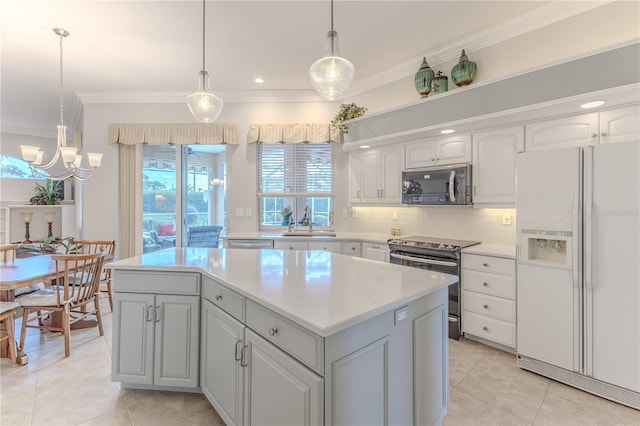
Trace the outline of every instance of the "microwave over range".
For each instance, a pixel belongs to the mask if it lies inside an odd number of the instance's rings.
[[[410,205],[472,205],[471,188],[471,165],[456,165],[444,167],[415,170],[402,171],[402,203]]]

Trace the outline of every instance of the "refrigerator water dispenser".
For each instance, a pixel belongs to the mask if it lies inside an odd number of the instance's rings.
[[[519,259],[520,262],[543,266],[566,268],[572,268],[572,232],[568,231],[528,230],[521,230],[519,237],[519,246],[520,244]]]

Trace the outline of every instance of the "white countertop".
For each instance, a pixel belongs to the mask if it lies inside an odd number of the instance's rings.
[[[502,244],[486,243],[482,243],[477,245],[472,246],[462,249],[462,253],[486,255],[516,259],[516,244]]]
[[[167,271],[193,271],[205,273],[228,287],[321,336],[325,337],[454,283],[459,279],[455,276],[322,251],[299,251],[187,248],[170,248],[110,263],[108,267],[115,269]],[[117,279],[114,283],[114,291],[118,290]]]
[[[220,237],[224,239],[272,239],[276,240],[280,239],[305,241],[310,240],[350,241],[356,240],[365,242],[382,243],[386,244],[389,238],[397,238],[399,237],[394,237],[389,234],[350,232],[337,232],[335,237],[324,236],[320,235],[314,236],[284,236],[281,234],[285,231],[265,231],[263,232],[242,232],[228,233]]]

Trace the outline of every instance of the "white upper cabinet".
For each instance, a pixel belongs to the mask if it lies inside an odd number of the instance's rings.
[[[635,105],[633,106],[600,112],[600,143],[611,143],[633,141],[640,141],[640,106]]]
[[[403,146],[392,146],[384,148],[361,151],[349,155],[350,169],[350,202],[376,204],[382,203],[397,204],[401,203],[401,182],[403,159]]]
[[[598,113],[585,114],[560,118],[538,122],[526,125],[526,150],[529,151],[587,146],[596,144],[598,139]]]
[[[524,126],[516,126],[483,132],[473,133],[473,201],[475,207],[488,207],[494,205],[498,207],[511,206],[515,207],[516,197],[516,163],[517,153],[524,150]]]
[[[472,154],[471,141],[471,134],[462,134],[439,138],[423,139],[405,144],[405,169],[431,167],[433,166],[466,163],[470,163]]]

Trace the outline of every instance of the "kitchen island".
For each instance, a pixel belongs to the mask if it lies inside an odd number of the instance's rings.
[[[458,277],[320,251],[234,250],[195,248],[173,248],[118,261],[109,265],[114,271],[114,306],[112,380],[122,382],[122,387],[204,393],[227,424],[438,424],[448,410],[447,316],[448,288]]]

